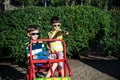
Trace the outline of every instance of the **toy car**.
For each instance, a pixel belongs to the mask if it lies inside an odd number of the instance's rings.
[[[63,43],[63,48],[64,58],[63,59],[59,59],[59,54],[57,59],[42,60],[38,60],[32,59],[32,49],[33,39],[30,43],[30,52],[29,65],[29,69],[27,70],[29,70],[26,74],[26,80],[71,80],[72,74],[71,69],[68,63],[66,56],[66,44],[64,40],[56,39],[38,39],[37,41],[47,42],[60,41]],[[61,62],[65,63],[64,64],[64,77],[61,77],[60,73],[62,72],[59,70],[54,71],[56,72],[53,71],[52,71],[51,67],[52,63],[58,63],[59,64]],[[44,73],[46,69],[50,69],[51,71],[51,77],[50,78],[40,77],[38,77],[40,76],[36,77],[36,73]],[[34,64],[39,64],[37,63],[41,64],[45,63],[45,65],[41,66],[37,66]],[[55,72],[56,73],[58,74],[56,76]],[[54,53],[57,54],[57,53],[58,52]]]

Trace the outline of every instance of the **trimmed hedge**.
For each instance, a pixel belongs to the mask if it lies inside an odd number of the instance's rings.
[[[113,55],[119,57],[120,57],[120,11],[111,11],[107,12],[111,15],[111,21],[112,19],[110,26],[111,26],[110,29],[111,29],[109,35],[108,33],[108,37],[105,38],[106,47],[105,51],[109,54],[107,55]]]
[[[42,38],[46,38],[47,36],[48,31],[52,30],[51,29],[50,21],[49,21],[52,16],[58,16],[61,18],[62,22],[62,24],[61,28],[67,30],[69,33],[69,35],[65,37],[64,35],[64,40],[66,41],[67,45],[67,57],[70,58],[76,53],[78,54],[85,48],[89,48],[91,44],[90,45],[90,41],[94,40],[101,30],[105,33],[100,36],[106,37],[110,31],[110,21],[111,23],[110,15],[97,8],[89,6],[78,6],[70,7],[66,6],[64,7],[56,7],[58,8],[50,7],[45,8],[41,7],[31,7],[24,9],[20,9],[12,11],[8,11],[3,13],[0,13],[0,29],[1,31],[0,36],[1,40],[0,44],[1,54],[7,53],[10,57],[14,58],[18,61],[22,61],[23,60],[25,56],[24,51],[24,46],[25,44],[28,40],[28,38],[26,34],[26,29],[29,24],[34,24],[39,26],[40,30],[40,37]],[[3,49],[5,50],[2,50]]]

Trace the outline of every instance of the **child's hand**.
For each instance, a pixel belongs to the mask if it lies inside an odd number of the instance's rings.
[[[37,59],[37,56],[35,55],[33,55],[33,59]]]
[[[68,35],[70,33],[66,31],[66,33],[64,34]]]
[[[66,35],[70,34],[68,33],[70,32],[64,31],[66,30],[61,31]]]
[[[46,51],[48,51],[48,53],[52,53],[52,51],[50,49]]]

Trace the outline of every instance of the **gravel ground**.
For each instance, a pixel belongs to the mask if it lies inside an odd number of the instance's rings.
[[[97,59],[82,59],[78,60],[72,59],[67,61],[69,62],[69,63],[72,70],[72,75],[73,73],[72,80],[120,80],[120,60],[113,60]],[[19,66],[21,65],[13,65],[9,63],[0,63],[0,80],[24,80],[24,76],[26,72],[26,69],[22,67]]]
[[[116,68],[114,67],[115,65],[112,67],[108,69],[109,65],[107,63],[107,67],[101,60],[101,62],[97,61],[99,62],[95,61],[91,61],[83,60],[82,62],[78,60],[69,60],[72,69],[73,75],[72,80],[120,80],[120,76],[119,78],[120,74],[120,63],[119,66],[118,65],[116,69],[113,68]],[[88,62],[92,62],[91,65],[87,64],[87,62],[90,63]],[[95,65],[101,65],[97,67],[92,66]],[[106,71],[103,72],[102,69],[106,70]],[[112,64],[110,63],[110,65],[114,65]],[[111,69],[115,69],[114,70],[112,70]],[[108,71],[110,70],[111,70],[112,71]],[[100,67],[101,69],[99,69]],[[107,69],[104,69],[105,68]],[[110,75],[111,74],[113,75]]]

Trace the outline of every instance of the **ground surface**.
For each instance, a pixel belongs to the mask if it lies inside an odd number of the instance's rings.
[[[120,80],[120,60],[116,59],[105,59],[101,58],[103,59],[99,58],[82,58],[80,59],[69,59],[68,61],[72,70],[73,75],[72,80]],[[24,80],[24,76],[26,72],[26,69],[23,67],[19,67],[23,65],[17,65],[13,64],[15,65],[8,63],[2,63],[4,62],[0,63],[0,80]]]

